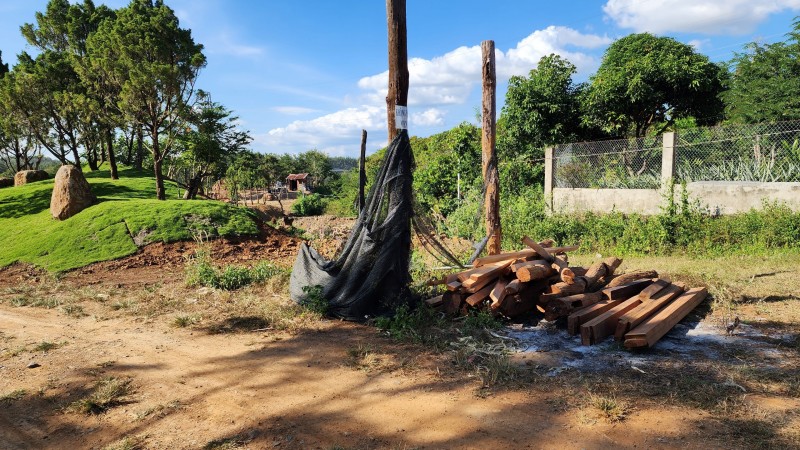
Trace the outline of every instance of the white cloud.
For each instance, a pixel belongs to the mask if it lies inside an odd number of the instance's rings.
[[[238,42],[227,32],[222,32],[208,41],[207,49],[209,53],[216,54],[223,54],[227,56],[231,56],[243,58],[256,58],[261,56],[266,52],[263,48]]]
[[[271,130],[264,135],[254,137],[256,144],[266,150],[279,153],[286,152],[300,152],[314,148],[332,154],[339,154],[347,147],[352,154],[360,145],[361,129],[374,130],[383,128],[386,120],[385,109],[375,106],[364,105],[360,107],[349,108],[329,114],[310,120],[301,120],[295,121],[284,127]],[[376,140],[370,140],[374,144]]]
[[[441,56],[430,59],[414,58],[409,60],[410,87],[409,104],[425,106],[459,104],[464,103],[477,84],[481,83],[481,47],[478,45],[470,47],[460,47]],[[558,54],[568,59],[582,71],[593,70],[598,64],[597,58],[587,53],[575,49],[596,49],[607,45],[612,41],[608,37],[582,33],[567,27],[552,26],[536,31],[518,43],[516,47],[505,51],[496,49],[496,68],[499,81],[504,81],[513,75],[525,75],[536,66],[541,57],[554,53]],[[369,103],[375,103],[386,98],[388,71],[382,73],[362,78],[358,83],[359,87],[370,92],[367,96]]]
[[[385,102],[388,72],[360,78],[357,86],[364,91],[360,102],[363,106],[344,109],[312,120],[296,121],[284,127],[274,129],[265,134],[254,136],[256,147],[273,152],[298,152],[314,148],[334,154],[353,154],[357,151],[362,128],[370,132],[370,149],[386,145]],[[409,59],[410,85],[409,101],[412,125],[420,127],[445,125],[446,110],[454,105],[461,105],[467,102],[471,94],[481,82],[481,49],[478,45],[470,47],[463,46],[432,59],[414,58]],[[612,40],[605,36],[582,33],[566,27],[551,26],[532,33],[513,48],[504,51],[496,49],[496,58],[498,83],[504,83],[511,75],[525,75],[536,66],[541,57],[554,53],[561,55],[575,64],[581,72],[587,73],[599,66],[599,59],[588,52],[608,45]]]
[[[436,108],[431,108],[420,112],[411,114],[410,120],[412,125],[423,126],[428,126],[443,125],[445,112],[443,110]]]
[[[301,115],[319,112],[319,110],[311,108],[296,106],[278,106],[271,109],[282,114],[289,115]]]
[[[639,32],[665,33],[670,32],[690,32],[710,34],[745,34],[753,31],[756,26],[772,14],[787,10],[800,11],[800,0],[651,0],[647,1],[635,0],[608,0],[603,9],[607,16],[622,28],[629,28]]]

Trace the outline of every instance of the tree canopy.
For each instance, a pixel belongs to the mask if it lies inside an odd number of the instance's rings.
[[[754,42],[747,45],[745,52],[736,54],[731,62],[732,70],[730,89],[724,97],[727,103],[727,113],[730,119],[748,123],[800,119],[800,20],[796,20],[786,41],[763,45]]]
[[[591,78],[590,87],[585,98],[586,122],[600,127],[610,134],[618,136],[632,135],[638,137],[644,136],[652,127],[659,126],[663,131],[677,119],[692,116],[700,125],[717,123],[722,117],[724,105],[720,98],[728,72],[724,68],[709,61],[708,57],[698,53],[689,45],[681,43],[671,37],[657,37],[645,32],[623,37],[611,44],[605,53],[597,73]]]

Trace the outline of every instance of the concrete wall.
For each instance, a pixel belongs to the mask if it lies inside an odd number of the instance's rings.
[[[711,214],[731,214],[748,211],[754,208],[760,208],[764,201],[784,203],[793,209],[800,211],[800,183],[719,182],[695,182],[687,184],[687,190],[692,201],[698,200],[701,206],[708,209]],[[589,211],[601,213],[615,211],[625,213],[657,214],[664,203],[664,199],[660,190],[652,189],[588,189],[552,188],[552,210],[557,213],[562,212],[578,212]],[[680,190],[676,185],[675,198],[679,202]]]
[[[555,188],[552,190],[553,212],[560,213],[583,212],[588,211],[602,213],[615,212],[630,213],[655,214],[659,212],[659,207],[663,202],[659,189],[602,189],[580,188]]]
[[[687,185],[687,190],[691,199],[698,199],[702,207],[708,207],[711,214],[731,214],[748,211],[754,208],[760,208],[765,200],[772,202],[778,201],[785,204],[794,210],[800,211],[800,183],[776,182],[765,183],[757,182],[732,182],[719,181],[715,182],[695,182]]]

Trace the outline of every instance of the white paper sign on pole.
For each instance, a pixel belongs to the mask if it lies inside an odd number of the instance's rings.
[[[395,111],[396,123],[396,129],[407,130],[408,128],[408,110],[407,106],[396,105]]]

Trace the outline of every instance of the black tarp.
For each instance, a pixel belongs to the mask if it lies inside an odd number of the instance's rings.
[[[290,282],[290,295],[295,302],[304,303],[307,295],[304,287],[321,285],[323,295],[329,304],[328,313],[332,316],[352,320],[360,320],[389,311],[398,305],[410,301],[409,280],[409,267],[411,248],[411,221],[413,213],[412,175],[413,157],[407,131],[402,130],[389,146],[381,169],[371,188],[365,203],[342,251],[334,261],[327,261],[311,247],[303,242],[292,272]]]

